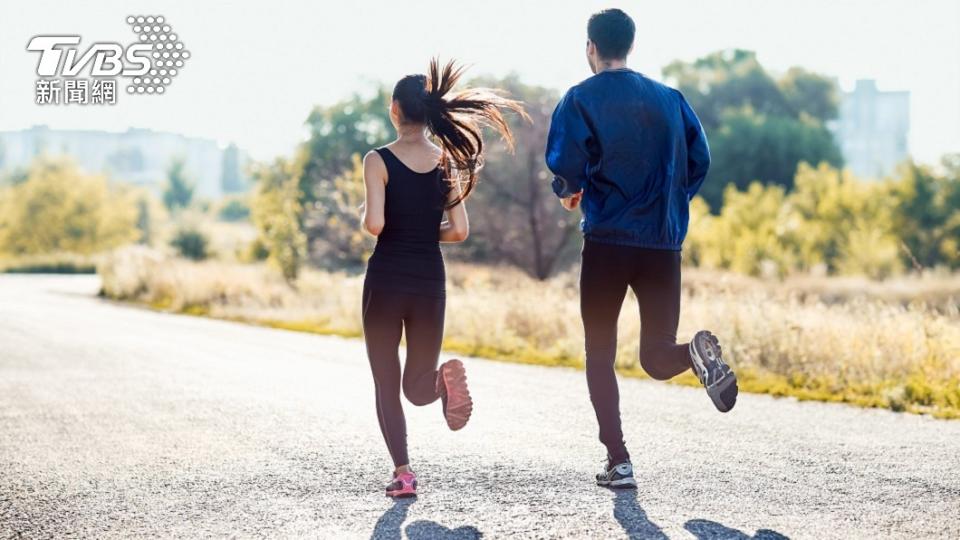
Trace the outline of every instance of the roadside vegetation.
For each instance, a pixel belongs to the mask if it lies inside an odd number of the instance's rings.
[[[946,418],[960,418],[960,277],[954,275],[901,278],[886,283],[857,278],[846,279],[801,277],[775,282],[729,273],[686,268],[679,339],[689,338],[699,328],[710,328],[722,337],[746,391],[923,413]],[[219,262],[196,263],[142,248],[119,251],[102,262],[103,295],[174,312],[214,317],[300,331],[356,337],[361,335],[360,298],[363,275],[304,269],[294,288],[270,266]],[[448,314],[444,348],[453,353],[535,364],[582,367],[583,357],[575,271],[569,270],[546,280],[536,280],[515,269],[459,263],[448,268]],[[627,375],[644,376],[638,365],[639,316],[628,302],[621,315],[618,366]],[[692,375],[679,378],[680,384],[697,384]]]

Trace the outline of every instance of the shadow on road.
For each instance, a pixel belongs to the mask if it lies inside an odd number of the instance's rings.
[[[668,538],[659,526],[649,520],[646,513],[637,500],[637,490],[612,490],[614,494],[614,516],[630,540],[647,539],[664,540]],[[760,529],[752,536],[733,528],[727,527],[719,523],[703,519],[694,519],[686,522],[684,528],[692,534],[699,540],[790,540],[787,536],[769,529]]]
[[[399,540],[402,538],[401,527],[407,516],[409,506],[416,502],[416,499],[398,499],[378,520],[371,535],[371,540]]]
[[[433,521],[419,520],[406,526],[405,530],[407,537],[411,540],[474,540],[482,538],[482,534],[475,526],[462,526],[455,529],[450,529]],[[409,508],[417,499],[401,499],[395,501],[392,507],[387,510],[378,520],[371,535],[371,540],[398,540],[402,538],[401,529],[407,517]]]
[[[667,536],[662,532],[661,528],[649,520],[646,513],[637,500],[637,490],[612,490],[614,494],[614,517],[623,529],[629,539],[633,540],[640,539],[651,539],[666,540]]]
[[[787,536],[769,529],[759,529],[753,537],[739,530],[728,527],[716,522],[702,519],[694,519],[687,522],[683,527],[692,534],[699,540],[789,540]]]
[[[434,522],[421,520],[413,523],[406,527],[406,531],[407,535],[410,540],[472,540],[482,538],[482,534],[476,527],[470,526],[462,526],[455,529],[450,529]]]

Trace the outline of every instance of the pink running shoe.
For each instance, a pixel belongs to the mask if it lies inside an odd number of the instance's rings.
[[[471,416],[473,405],[467,386],[464,365],[459,359],[451,359],[440,366],[437,377],[436,388],[441,396],[444,415],[449,428],[455,431],[464,427]]]
[[[403,498],[416,497],[417,482],[415,474],[412,472],[405,472],[395,476],[392,482],[386,488],[386,495],[390,497],[399,498]]]

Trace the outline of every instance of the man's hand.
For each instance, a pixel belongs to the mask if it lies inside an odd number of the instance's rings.
[[[583,190],[569,197],[560,199],[561,204],[566,210],[571,211],[575,210],[579,205],[581,201],[583,194]]]

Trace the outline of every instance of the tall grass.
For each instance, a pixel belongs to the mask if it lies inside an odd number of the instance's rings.
[[[744,390],[934,414],[943,417],[960,417],[960,279],[954,276],[907,278],[881,284],[861,280],[805,277],[773,282],[732,274],[685,269],[679,339],[688,339],[700,328],[709,328],[721,337]],[[141,248],[116,252],[99,266],[106,297],[139,302],[158,308],[300,330],[361,336],[360,303],[362,276],[306,270],[294,290],[265,266],[172,259]],[[454,264],[448,266],[448,303],[445,346],[450,351],[511,361],[580,366],[584,359],[576,274],[572,271],[540,283],[513,269]],[[642,376],[638,360],[639,318],[634,300],[628,300],[621,314],[618,365],[626,374]],[[691,375],[676,379],[683,384],[696,384]]]

